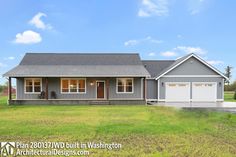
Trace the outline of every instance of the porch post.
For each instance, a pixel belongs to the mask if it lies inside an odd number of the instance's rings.
[[[143,99],[146,100],[146,78],[144,76],[143,81]]]
[[[45,97],[47,101],[48,99],[48,78],[46,76],[45,81],[46,87],[45,91],[46,89],[45,93]]]
[[[11,77],[9,77],[8,86],[8,98],[10,102],[12,99],[12,90]]]
[[[107,100],[109,100],[109,77],[106,82],[106,92]]]

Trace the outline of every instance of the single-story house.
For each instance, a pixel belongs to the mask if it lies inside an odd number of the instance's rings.
[[[12,78],[16,78],[16,98],[12,100],[11,91],[9,91],[9,104],[144,104],[148,101],[178,102],[205,101],[215,102],[224,100],[224,80],[227,79],[222,73],[195,54],[189,54],[176,60],[141,60],[139,54],[135,53],[26,53],[19,65],[4,74],[4,77],[8,77],[9,83],[9,89],[11,89]]]

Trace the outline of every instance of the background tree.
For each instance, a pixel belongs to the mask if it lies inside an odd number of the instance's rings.
[[[230,79],[228,80],[225,80],[225,83],[228,83],[229,86],[230,81],[229,80],[230,80],[232,76],[232,72],[231,71],[233,67],[227,66],[225,69],[225,76]]]

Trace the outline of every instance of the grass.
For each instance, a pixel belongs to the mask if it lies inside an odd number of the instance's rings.
[[[180,157],[184,156],[195,157],[214,157],[235,156],[236,152],[236,115],[228,113],[215,112],[195,110],[178,110],[171,108],[151,106],[73,106],[49,106],[38,105],[10,106],[6,106],[6,97],[0,98],[0,141],[70,141],[68,142],[82,141],[86,142],[91,141],[116,142],[122,144],[122,149],[106,151],[97,149],[92,151],[92,156],[163,156]]]
[[[234,92],[232,91],[227,91],[225,92],[224,93],[224,101],[231,102],[236,102],[236,100],[234,98]]]

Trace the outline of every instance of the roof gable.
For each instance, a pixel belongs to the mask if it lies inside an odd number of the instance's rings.
[[[207,67],[208,72],[212,72],[211,73],[210,75],[215,74],[217,74],[221,76],[226,79],[228,79],[227,77],[223,75],[220,71],[215,68],[202,59],[196,55],[192,53],[193,54],[189,54],[177,60],[171,65],[166,69],[159,75],[155,78],[158,79],[163,76],[167,74],[171,74],[172,71],[178,67],[180,67],[182,65],[184,66],[183,64],[191,58],[193,58],[200,64],[197,64],[202,66],[197,68],[202,68],[201,71],[203,72],[205,67],[206,69]],[[194,73],[192,74],[193,76],[196,71],[194,70],[198,70],[200,69],[196,69],[192,68],[192,69],[190,72]],[[188,65],[184,65],[186,66],[188,66]],[[187,67],[190,68],[192,67]]]

